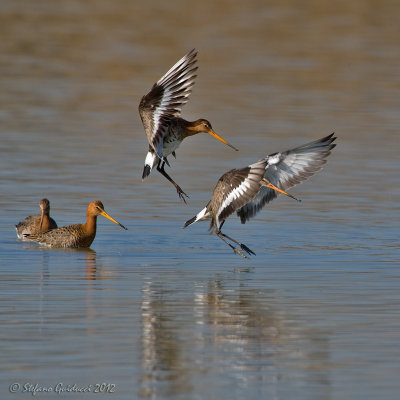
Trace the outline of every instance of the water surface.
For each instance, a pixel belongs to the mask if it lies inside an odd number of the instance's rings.
[[[1,189],[0,204],[0,287],[1,399],[28,398],[30,385],[52,390],[51,394],[37,393],[36,398],[86,398],[98,390],[113,390],[113,399],[308,399],[397,399],[399,394],[400,320],[398,137],[400,98],[398,4],[390,1],[317,2],[309,0],[297,6],[289,2],[148,2],[140,5],[119,1],[39,1],[33,7],[30,1],[3,1],[0,16],[2,39],[0,46]],[[207,233],[208,224],[200,222],[183,231],[183,223],[205,206],[219,177],[230,168],[245,166],[270,153],[291,148],[336,131],[338,143],[323,171],[292,191],[303,203],[280,197],[245,226],[233,217],[224,226],[225,232],[250,246],[258,255],[245,260],[233,254],[223,242]],[[189,138],[180,148],[169,172],[190,196],[187,206],[180,202],[173,187],[155,171],[144,183],[140,181],[147,145],[137,108],[140,98],[164,72],[194,46],[199,50],[199,71],[193,93],[182,115],[188,119],[208,118],[216,131],[241,150],[237,153],[206,135]],[[89,201],[100,199],[108,213],[130,229],[126,231],[100,217],[97,236],[90,250],[53,250],[16,240],[14,224],[37,211],[40,198],[48,197],[58,226],[83,221]],[[54,390],[74,385],[91,390],[88,394],[66,393],[56,395]],[[14,394],[8,391],[13,382],[21,385]]]

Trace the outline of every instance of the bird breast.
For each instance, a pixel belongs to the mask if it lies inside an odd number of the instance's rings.
[[[163,144],[163,154],[166,158],[168,156],[178,148],[182,140],[178,131],[172,127],[169,130],[168,134],[165,138]]]

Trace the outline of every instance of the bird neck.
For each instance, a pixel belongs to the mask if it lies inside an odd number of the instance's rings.
[[[85,224],[83,224],[83,230],[84,230],[86,234],[91,235],[96,234],[97,220],[97,216],[95,216],[88,214],[87,216],[87,220]]]
[[[44,233],[45,232],[46,232],[50,229],[51,223],[50,218],[48,213],[43,213],[41,217],[40,226],[40,231]]]
[[[183,126],[185,131],[185,135],[186,137],[195,135],[201,132],[201,130],[199,130],[199,127],[198,120],[192,122],[184,120]]]

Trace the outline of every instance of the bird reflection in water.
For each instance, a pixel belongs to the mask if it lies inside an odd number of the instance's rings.
[[[259,393],[272,394],[281,383],[282,364],[295,361],[304,382],[325,383],[330,379],[323,367],[317,374],[314,365],[325,365],[329,359],[329,341],[324,333],[315,329],[309,329],[305,320],[292,315],[291,310],[286,307],[284,299],[274,291],[262,291],[249,287],[243,282],[236,283],[228,282],[221,278],[216,278],[204,283],[195,283],[191,288],[176,287],[173,282],[157,282],[147,281],[142,290],[142,310],[141,365],[142,371],[140,396],[146,398],[176,398],[185,393],[189,399],[191,394],[202,390],[205,398],[212,393],[216,383],[241,382],[241,387],[251,386],[258,377],[263,377]],[[199,375],[207,375],[210,379],[210,387],[196,387],[205,380],[199,379]]]
[[[86,253],[85,262],[86,260],[86,269],[85,278],[88,280],[96,280],[97,278],[97,272],[96,253],[94,250],[90,249],[83,249],[79,251]]]
[[[164,285],[151,282],[146,282],[142,290],[142,364],[143,374],[141,381],[140,397],[149,398],[153,398],[162,393],[173,397],[174,394],[190,392],[190,387],[188,375],[188,371],[182,358],[182,351],[179,333],[180,326],[174,317],[174,311],[168,299],[169,295],[169,291]]]

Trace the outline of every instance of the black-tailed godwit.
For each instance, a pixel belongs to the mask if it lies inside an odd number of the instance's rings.
[[[125,227],[110,216],[105,212],[102,202],[98,201],[92,201],[87,208],[87,218],[86,223],[69,225],[54,229],[45,233],[42,233],[27,235],[27,239],[31,240],[50,247],[77,248],[88,247],[91,245],[96,235],[97,216],[101,215],[107,218],[121,227],[126,230],[128,229]]]
[[[231,170],[223,175],[219,180],[213,192],[211,199],[205,208],[185,223],[184,228],[198,221],[210,220],[210,233],[214,232],[239,255],[246,258],[242,250],[249,254],[256,254],[245,245],[222,233],[221,229],[226,219],[236,211],[243,224],[253,217],[268,203],[278,196],[279,192],[293,198],[295,198],[284,191],[289,188],[307,179],[321,169],[332,149],[337,145],[333,143],[336,137],[332,134],[294,149],[283,152],[274,153],[245,168]],[[234,246],[230,242],[240,245],[241,250]]]
[[[50,217],[50,204],[48,199],[45,198],[41,200],[39,205],[41,210],[41,214],[29,216],[15,226],[17,233],[18,239],[25,239],[25,235],[30,234],[44,233],[52,229],[57,228],[57,225],[53,218]]]
[[[180,198],[184,201],[186,194],[165,171],[165,164],[169,165],[167,158],[171,153],[176,158],[175,151],[185,138],[202,132],[208,133],[235,150],[237,149],[213,131],[211,123],[204,119],[200,119],[190,122],[181,118],[181,108],[187,102],[196,78],[195,73],[197,69],[196,62],[197,52],[193,49],[181,59],[163,76],[155,83],[150,91],[140,100],[139,111],[149,143],[149,149],[146,157],[142,176],[142,180],[148,176],[155,165],[160,173],[174,185]]]

